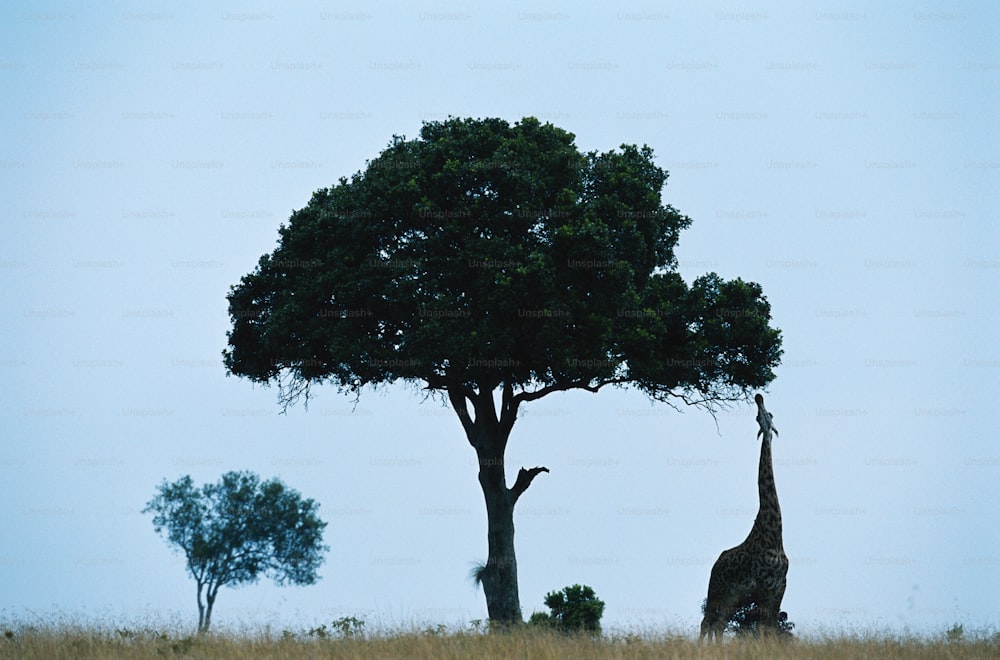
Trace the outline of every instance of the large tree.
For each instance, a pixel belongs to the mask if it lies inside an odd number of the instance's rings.
[[[198,632],[205,633],[210,626],[213,607],[220,588],[256,582],[261,575],[271,575],[278,584],[313,585],[326,548],[322,543],[322,532],[326,525],[316,514],[318,506],[311,498],[303,500],[298,492],[288,488],[277,478],[262,482],[257,475],[247,472],[228,472],[216,483],[196,488],[190,476],[185,476],[172,483],[163,481],[142,512],[154,514],[154,529],[185,555],[188,571],[196,582],[199,617]]]
[[[416,140],[397,136],[363,171],[319,191],[279,229],[279,246],[228,292],[231,330],[224,360],[228,372],[261,383],[276,383],[284,407],[309,394],[310,385],[327,382],[357,394],[363,387],[403,381],[421,385],[449,401],[479,459],[479,474],[488,517],[488,559],[479,574],[492,621],[521,622],[514,548],[513,506],[543,468],[522,469],[509,487],[503,455],[520,406],[558,391],[578,389],[595,392],[608,385],[631,385],[658,401],[698,405],[709,409],[747,398],[749,390],[767,385],[780,358],[780,331],[769,326],[770,308],[758,284],[706,274],[688,286],[676,271],[675,245],[691,220],[660,199],[668,174],[655,164],[651,148],[626,145],[608,152],[580,153],[571,133],[529,117],[513,125],[503,119],[452,119],[424,124]]]

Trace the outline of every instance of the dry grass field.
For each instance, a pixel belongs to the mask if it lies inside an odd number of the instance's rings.
[[[924,638],[858,634],[789,640],[728,639],[720,645],[702,644],[686,636],[652,634],[606,635],[597,639],[526,628],[508,633],[447,632],[431,629],[359,635],[300,633],[214,633],[201,637],[153,630],[108,629],[61,624],[54,626],[0,623],[0,658],[44,659],[69,658],[231,658],[235,659],[394,658],[462,659],[475,658],[577,659],[592,658],[688,658],[692,659],[785,658],[805,659],[868,658],[878,659],[907,658],[945,659],[1000,658],[1000,635],[940,635]]]

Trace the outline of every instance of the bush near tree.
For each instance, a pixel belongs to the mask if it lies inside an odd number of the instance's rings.
[[[532,614],[528,624],[540,626],[548,626],[564,632],[584,632],[601,633],[600,620],[603,615],[605,603],[597,597],[593,589],[585,585],[574,584],[561,590],[548,593],[543,603],[550,609],[550,613],[536,612]]]
[[[725,630],[738,636],[758,635],[760,631],[760,610],[753,596],[747,594],[738,604],[728,621]],[[781,611],[779,615],[778,624],[778,634],[783,637],[792,637],[795,624],[788,620],[787,612]],[[702,609],[703,615],[707,604],[703,602]]]

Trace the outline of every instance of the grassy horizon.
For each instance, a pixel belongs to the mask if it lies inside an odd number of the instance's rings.
[[[525,657],[534,659],[589,658],[683,658],[702,659],[725,658],[925,658],[929,659],[966,658],[1000,658],[1000,632],[968,633],[958,627],[929,636],[863,632],[853,632],[783,639],[741,639],[730,636],[720,645],[699,643],[692,634],[675,632],[609,633],[599,636],[567,635],[525,626],[512,631],[488,633],[480,630],[450,631],[443,626],[371,633],[365,632],[360,620],[347,617],[327,626],[297,631],[248,630],[211,632],[203,636],[174,629],[85,624],[62,621],[54,624],[0,621],[0,658],[147,658],[182,657],[250,659],[261,658],[414,658]]]

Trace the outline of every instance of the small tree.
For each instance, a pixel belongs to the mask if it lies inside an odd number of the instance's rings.
[[[532,614],[529,623],[537,625],[546,625],[565,632],[587,631],[600,633],[600,620],[603,614],[605,603],[597,597],[593,589],[585,585],[574,584],[561,590],[548,593],[544,601],[545,605],[551,609],[549,614],[538,612]]]
[[[219,590],[224,585],[237,586],[256,582],[261,575],[269,575],[280,585],[287,583],[302,585],[313,584],[318,578],[316,572],[323,560],[322,554],[330,548],[322,544],[322,533],[327,524],[316,516],[318,504],[310,499],[303,500],[298,492],[288,488],[277,478],[262,482],[257,475],[247,472],[227,472],[218,483],[196,488],[190,476],[185,476],[173,483],[162,482],[155,496],[147,504],[142,513],[154,513],[153,528],[186,556],[188,573],[196,580],[199,617],[198,630],[202,634],[209,629],[213,607]]]

